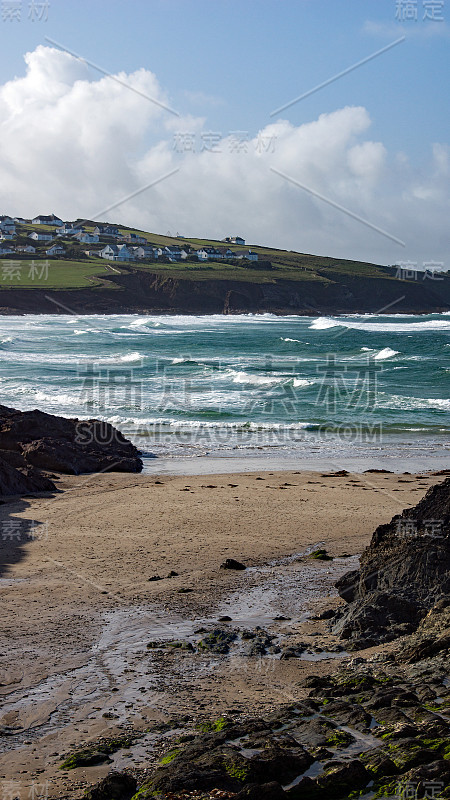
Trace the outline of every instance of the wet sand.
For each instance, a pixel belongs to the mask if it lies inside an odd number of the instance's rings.
[[[119,750],[111,764],[62,772],[59,768],[63,755],[88,742],[132,729],[144,731],[151,721],[182,714],[211,719],[231,709],[247,712],[272,709],[299,696],[298,684],[306,674],[330,670],[348,654],[336,651],[337,639],[327,631],[326,623],[312,618],[320,611],[340,603],[332,584],[342,574],[355,566],[375,527],[418,501],[439,477],[430,475],[350,474],[340,477],[322,473],[290,472],[189,476],[103,475],[63,478],[57,484],[64,491],[52,498],[27,499],[0,507],[3,558],[0,585],[3,614],[0,681],[3,708],[0,717],[0,782],[16,781],[17,796],[26,796],[30,786],[44,783],[49,797],[80,798],[86,785],[106,774],[113,766],[142,768],[156,758],[154,735],[150,732],[131,751]],[[303,641],[310,652],[300,658],[281,660],[276,654],[261,658],[245,656],[241,640],[225,655],[194,653],[183,648],[146,648],[149,641],[160,645],[172,640],[193,644],[216,627],[253,631],[258,624],[282,647]],[[242,572],[219,569],[225,558],[237,558],[248,567]],[[334,559],[322,563],[307,557],[318,546],[325,547]],[[375,649],[362,653],[366,658],[377,654]],[[225,614],[231,622],[217,622]]]

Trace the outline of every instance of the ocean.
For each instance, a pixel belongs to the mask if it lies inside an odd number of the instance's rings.
[[[267,468],[383,468],[399,470],[441,469],[449,466],[449,440],[450,314],[411,317],[407,315],[352,315],[333,318],[264,315],[229,316],[93,315],[88,316],[52,315],[2,316],[0,320],[1,403],[24,410],[36,408],[55,414],[83,419],[95,417],[109,421],[137,443],[143,453],[146,471],[182,473]]]

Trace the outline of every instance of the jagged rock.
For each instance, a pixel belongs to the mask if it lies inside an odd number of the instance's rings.
[[[326,710],[326,714],[341,725],[349,726],[361,731],[365,731],[369,728],[371,720],[371,716],[360,706],[339,700],[327,704]]]
[[[441,759],[412,769],[401,777],[401,785],[414,786],[417,798],[425,798],[429,796],[430,792],[434,792],[434,797],[445,798],[450,798],[450,761],[447,759]]]
[[[14,467],[22,465],[29,467],[71,474],[77,474],[102,471],[141,472],[142,464],[137,448],[110,424],[95,420],[80,421],[76,419],[67,419],[35,410],[23,412],[0,405],[0,454],[3,459]]]
[[[354,759],[348,762],[344,762],[333,765],[329,770],[325,764],[325,774],[317,777],[317,783],[320,787],[328,790],[333,793],[333,796],[341,796],[353,790],[363,788],[368,782],[370,777],[362,762],[358,759]]]
[[[12,466],[0,456],[0,496],[26,495],[37,492],[55,491],[56,487],[52,481],[46,477],[39,474],[36,470],[30,469],[26,469],[22,471]]]
[[[432,487],[414,508],[404,510],[401,515],[396,515],[389,524],[379,526],[374,533],[370,545],[362,555],[360,569],[346,574],[336,584],[340,595],[349,605],[336,615],[333,631],[349,641],[350,649],[361,649],[411,633],[416,629],[420,621],[442,596],[450,595],[450,478]]]
[[[450,597],[446,596],[438,602],[421,622],[417,630],[403,645],[398,655],[398,660],[402,662],[411,663],[438,655],[448,656],[450,652]],[[424,688],[430,693],[429,687]]]

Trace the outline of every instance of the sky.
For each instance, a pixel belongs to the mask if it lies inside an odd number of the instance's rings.
[[[0,213],[27,217],[54,212],[65,219],[87,218],[117,222],[159,233],[221,239],[228,235],[242,235],[246,242],[323,255],[421,268],[449,266],[449,90],[450,0],[178,0],[0,0]]]

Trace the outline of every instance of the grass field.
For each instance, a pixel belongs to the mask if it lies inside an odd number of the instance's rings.
[[[0,288],[5,289],[29,288],[40,289],[62,289],[94,287],[103,285],[105,280],[112,274],[111,269],[104,263],[97,261],[41,260],[16,260],[0,259]],[[114,288],[114,284],[108,284],[110,288]]]
[[[115,288],[115,284],[108,279],[117,273],[127,273],[131,270],[143,271],[179,280],[205,281],[210,280],[229,280],[254,283],[275,283],[281,280],[289,280],[297,282],[312,281],[325,283],[339,279],[346,275],[350,277],[389,277],[382,268],[367,264],[333,261],[329,264],[317,257],[277,251],[277,257],[270,253],[270,259],[274,269],[264,269],[246,266],[244,261],[237,265],[209,261],[205,263],[194,261],[167,263],[115,263],[111,265],[98,259],[82,260],[16,260],[0,259],[0,285],[3,289],[22,288],[72,289],[104,286],[106,281],[109,288]],[[261,253],[261,259],[269,260],[269,252]]]
[[[229,280],[254,283],[276,283],[279,279],[301,281],[307,280],[326,281],[328,279],[317,274],[311,270],[287,269],[282,267],[274,269],[256,269],[244,265],[240,266],[218,262],[209,261],[205,263],[191,262],[187,261],[182,263],[158,264],[133,264],[133,269],[148,271],[176,279],[201,281],[212,280]]]

